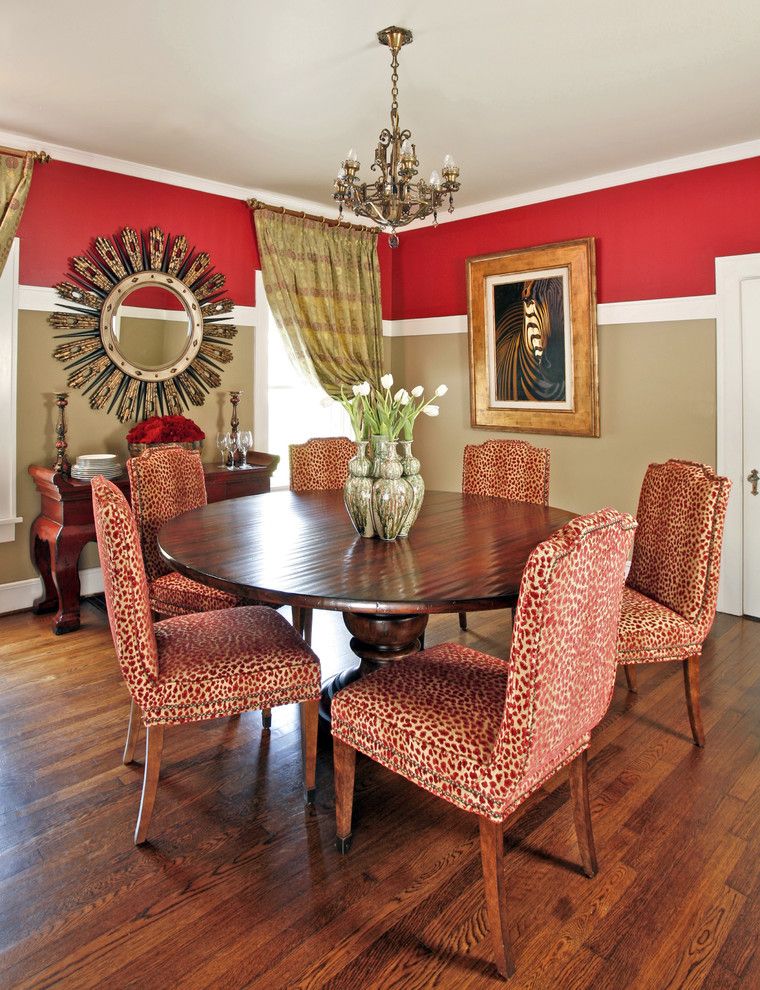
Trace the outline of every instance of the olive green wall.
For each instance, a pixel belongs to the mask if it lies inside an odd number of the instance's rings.
[[[551,449],[551,504],[584,513],[608,505],[632,512],[636,510],[639,488],[648,463],[678,457],[716,464],[715,322],[705,321],[601,326],[598,331],[601,432],[599,439],[510,433],[470,428],[468,342],[467,334],[412,336],[392,339],[392,368],[396,382],[409,388],[421,382],[429,391],[442,382],[449,386],[449,393],[440,400],[440,416],[436,419],[419,418],[415,431],[415,452],[422,462],[422,473],[429,488],[455,490],[460,489],[463,446],[493,438],[518,437]]]
[[[54,330],[47,325],[47,313],[23,311],[19,313],[18,338],[17,419],[17,513],[24,521],[16,526],[16,541],[0,544],[0,584],[34,577],[36,572],[29,558],[29,528],[39,509],[39,499],[27,471],[28,464],[52,464],[55,459],[54,436],[56,413],[54,393],[65,388],[67,374],[63,365],[52,358]],[[218,455],[215,446],[215,433],[229,426],[230,412],[227,389],[244,388],[239,409],[239,417],[243,425],[251,427],[253,418],[253,328],[241,326],[233,344],[233,361],[224,368],[222,389],[211,393],[203,406],[186,410],[184,414],[196,421],[206,434],[203,453],[203,460],[214,460]],[[120,424],[114,414],[90,409],[87,398],[80,391],[70,390],[68,410],[68,453],[73,464],[78,454],[98,452],[115,452],[123,463],[127,455],[125,436],[131,424]],[[93,543],[84,549],[80,566],[98,566],[97,552]]]
[[[607,504],[633,511],[646,464],[674,456],[716,463],[715,326],[713,320],[605,326],[599,328],[599,359],[601,438],[519,436],[551,449],[551,503],[577,511],[590,511]],[[419,418],[414,444],[429,488],[456,490],[460,487],[463,445],[518,435],[470,428],[467,341],[465,333],[385,339],[385,352],[397,383],[410,387],[421,382],[430,390],[443,381],[450,391],[440,402],[441,415],[436,419]],[[26,470],[27,464],[54,462],[55,391],[64,387],[66,374],[63,366],[52,358],[53,334],[44,313],[24,312],[19,315],[18,368],[18,515],[23,517],[14,542],[0,544],[0,584],[35,576],[28,552],[28,529],[38,510],[38,498]],[[211,395],[204,406],[187,412],[207,434],[203,459],[215,459],[214,434],[230,422],[226,388],[243,387],[239,418],[244,425],[252,424],[253,329],[241,327],[234,344],[234,359],[224,374],[224,389]],[[71,391],[68,411],[70,455],[108,450],[126,458],[125,435],[130,424],[120,424],[112,414],[92,410],[80,392]],[[97,566],[97,554],[93,544],[83,552],[82,566]]]

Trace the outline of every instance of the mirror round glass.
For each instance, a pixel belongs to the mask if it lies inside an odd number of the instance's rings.
[[[177,365],[186,353],[193,331],[193,325],[183,302],[175,292],[163,285],[138,286],[127,293],[120,302],[112,318],[112,332],[114,345],[129,364],[147,372],[167,369]]]

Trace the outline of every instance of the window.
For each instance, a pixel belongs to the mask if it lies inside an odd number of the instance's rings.
[[[287,488],[289,483],[288,448],[290,444],[303,442],[311,437],[326,436],[352,436],[350,420],[338,402],[327,403],[324,391],[312,385],[292,363],[266,299],[260,272],[257,272],[256,284],[255,405],[255,448],[280,456],[280,463],[272,478],[272,488]]]

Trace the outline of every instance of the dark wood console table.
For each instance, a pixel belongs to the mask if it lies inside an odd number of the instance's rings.
[[[56,612],[52,626],[56,634],[71,632],[80,627],[80,584],[78,570],[79,557],[85,545],[96,539],[92,509],[90,483],[67,477],[49,467],[31,465],[28,470],[41,497],[41,510],[31,527],[30,540],[31,557],[43,581],[43,594],[33,602],[32,611],[36,614]],[[247,457],[252,470],[228,470],[217,464],[204,464],[207,495],[209,503],[270,491],[271,476],[280,460],[278,456],[252,451]],[[113,482],[129,497],[131,492],[126,472]]]

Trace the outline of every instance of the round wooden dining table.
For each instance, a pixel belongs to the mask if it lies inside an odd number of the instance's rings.
[[[418,650],[430,614],[491,610],[515,605],[522,573],[531,550],[575,515],[562,509],[490,497],[435,491],[426,492],[422,510],[408,538],[391,542],[362,538],[354,531],[338,491],[300,493],[281,491],[214,503],[184,514],[166,523],[159,532],[159,548],[171,567],[197,581],[232,593],[241,599],[278,605],[341,611],[351,636],[351,649],[361,661],[358,667],[340,674],[325,687],[325,705],[339,688],[362,674]]]

